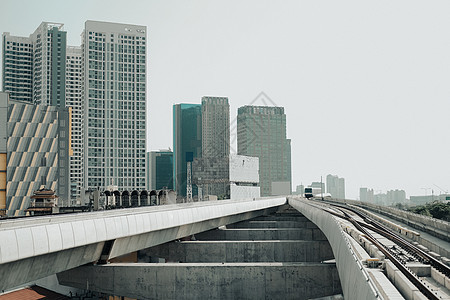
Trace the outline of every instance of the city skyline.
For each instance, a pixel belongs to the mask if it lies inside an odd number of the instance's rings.
[[[450,8],[447,2],[422,3],[414,1],[401,1],[388,5],[344,2],[340,3],[327,2],[324,6],[312,3],[288,2],[282,5],[269,1],[250,1],[233,4],[198,1],[185,3],[176,1],[143,3],[131,2],[127,7],[111,5],[108,9],[100,2],[72,2],[62,5],[28,2],[21,18],[15,18],[11,11],[20,11],[19,4],[6,0],[1,14],[0,30],[15,36],[28,36],[43,21],[64,23],[68,45],[80,45],[80,34],[87,19],[147,26],[149,42],[147,115],[149,143],[146,150],[172,147],[171,112],[173,103],[193,102],[205,95],[222,95],[229,98],[231,121],[236,116],[238,107],[248,104],[263,90],[276,104],[286,108],[288,135],[292,140],[292,186],[319,180],[325,174],[338,174],[346,179],[346,196],[357,199],[360,187],[368,186],[376,190],[404,189],[408,195],[423,195],[436,185],[446,190],[450,187],[445,171],[449,164],[446,152],[448,145],[446,139],[449,122],[445,114],[449,107],[447,83],[450,79],[450,43],[444,38],[450,26],[446,13]]]

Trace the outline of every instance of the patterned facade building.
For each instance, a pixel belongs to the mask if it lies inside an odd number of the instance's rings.
[[[0,216],[6,214],[6,197],[7,175],[7,126],[3,126],[7,123],[8,109],[8,94],[0,91],[0,126],[0,144]]]
[[[237,124],[237,138],[238,154],[255,157],[259,157],[260,186],[261,196],[286,195],[291,193],[291,140],[286,138],[286,117],[283,107],[253,106],[243,106],[238,109]]]
[[[7,146],[6,191],[6,207],[8,215],[23,215],[30,204],[30,197],[34,191],[44,188],[54,190],[59,197],[61,207],[68,203],[69,195],[69,186],[70,118],[70,109],[43,105],[33,105],[26,102],[8,101],[7,93],[0,93],[0,107],[7,110],[6,120],[2,118],[0,126],[6,128]]]
[[[141,190],[146,189],[146,42],[146,27],[134,25],[92,21],[86,21],[82,39],[82,96],[84,100],[84,178],[83,182],[85,190],[101,188],[111,185],[117,186],[119,190]]]

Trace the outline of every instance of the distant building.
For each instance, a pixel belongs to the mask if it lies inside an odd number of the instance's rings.
[[[406,194],[404,190],[400,190],[396,189],[397,190],[393,190],[387,191],[387,200],[388,204],[401,203],[405,203],[406,201]]]
[[[379,205],[388,205],[388,197],[386,193],[381,193],[377,194],[374,194],[373,199],[374,204]]]
[[[410,196],[410,205],[414,206],[417,205],[422,205],[428,203],[430,203],[438,199],[438,197],[434,195],[425,195],[423,196]]]
[[[119,190],[146,190],[146,87],[147,61],[146,57],[147,41],[146,26],[93,21],[85,21],[85,26],[82,36],[82,95],[84,102],[84,147],[84,190],[102,188],[112,185],[117,186]]]
[[[232,200],[259,198],[260,197],[259,176],[259,159],[256,157],[252,157],[233,154],[230,155],[229,172],[230,198]]]
[[[30,197],[34,192],[43,188],[55,191],[60,200],[59,206],[67,205],[70,197],[69,173],[70,133],[70,113],[68,108],[42,105],[33,105],[28,102],[8,101],[8,94],[0,92],[0,128],[6,128],[7,147],[6,152],[6,207],[8,215],[23,215],[31,202]],[[1,137],[5,133],[0,131]],[[4,158],[4,151],[0,158]],[[0,144],[0,151],[3,151]],[[0,164],[0,168],[5,169]]]
[[[238,154],[255,157],[259,157],[260,171],[260,180],[261,196],[284,195],[292,194],[291,183],[291,140],[286,138],[286,116],[282,107],[252,106],[243,106],[238,109],[237,124],[237,138]]]
[[[193,183],[202,189],[203,199],[213,199],[210,197],[217,197],[217,199],[229,199],[234,200],[260,198],[259,175],[259,159],[256,157],[252,157],[234,154],[226,157],[211,157],[194,160],[193,171],[195,175]],[[209,180],[213,180],[212,185]]]
[[[341,199],[345,199],[345,180],[346,179],[342,178],[337,177],[339,176],[327,175],[326,180],[327,193],[330,193],[333,198]]]
[[[310,186],[311,187],[321,191],[321,193],[325,193],[326,191],[325,187],[325,183],[321,182],[312,182]]]
[[[152,151],[147,153],[148,155],[147,159],[148,165],[148,169],[147,167],[149,177],[148,180],[148,185],[150,190],[159,190],[164,189],[173,190],[173,152],[170,150],[161,150],[159,151]]]
[[[369,189],[364,187],[365,188],[360,188],[360,201],[364,202],[368,202],[373,203],[374,201],[374,193],[373,189]]]
[[[304,191],[305,187],[302,183],[301,185],[297,185],[296,187],[296,191],[295,194],[300,195],[304,194]]]
[[[219,200],[230,198],[229,179],[229,156],[215,157],[210,156],[210,157],[195,158],[192,165],[193,183],[199,188],[201,188],[203,196],[217,196]]]
[[[192,157],[192,159],[201,157],[202,147],[202,115],[201,104],[177,104],[173,106],[173,158],[174,162],[173,175],[173,185],[178,196],[185,197],[186,193],[187,165],[186,157],[188,156]],[[195,185],[193,188],[193,195],[197,194]]]

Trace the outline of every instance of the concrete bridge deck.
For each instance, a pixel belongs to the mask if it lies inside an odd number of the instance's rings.
[[[285,197],[265,198],[254,201],[233,201],[229,200],[123,209],[68,215],[57,215],[9,220],[1,220],[0,225],[0,290],[6,289],[88,263],[99,261],[102,256],[105,260],[115,257],[228,224],[258,216],[274,210],[287,202]]]

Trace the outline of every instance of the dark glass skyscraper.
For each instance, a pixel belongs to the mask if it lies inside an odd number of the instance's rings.
[[[202,106],[199,104],[177,104],[173,106],[173,157],[174,161],[173,176],[173,185],[179,196],[184,197],[186,196],[186,184],[187,176],[186,155],[196,158],[201,157],[202,147]]]
[[[148,185],[150,190],[158,190],[166,188],[166,189],[173,190],[173,152],[170,150],[161,150],[159,151],[152,151],[148,153],[149,155],[147,159],[149,165],[148,169],[149,175],[149,180]]]

